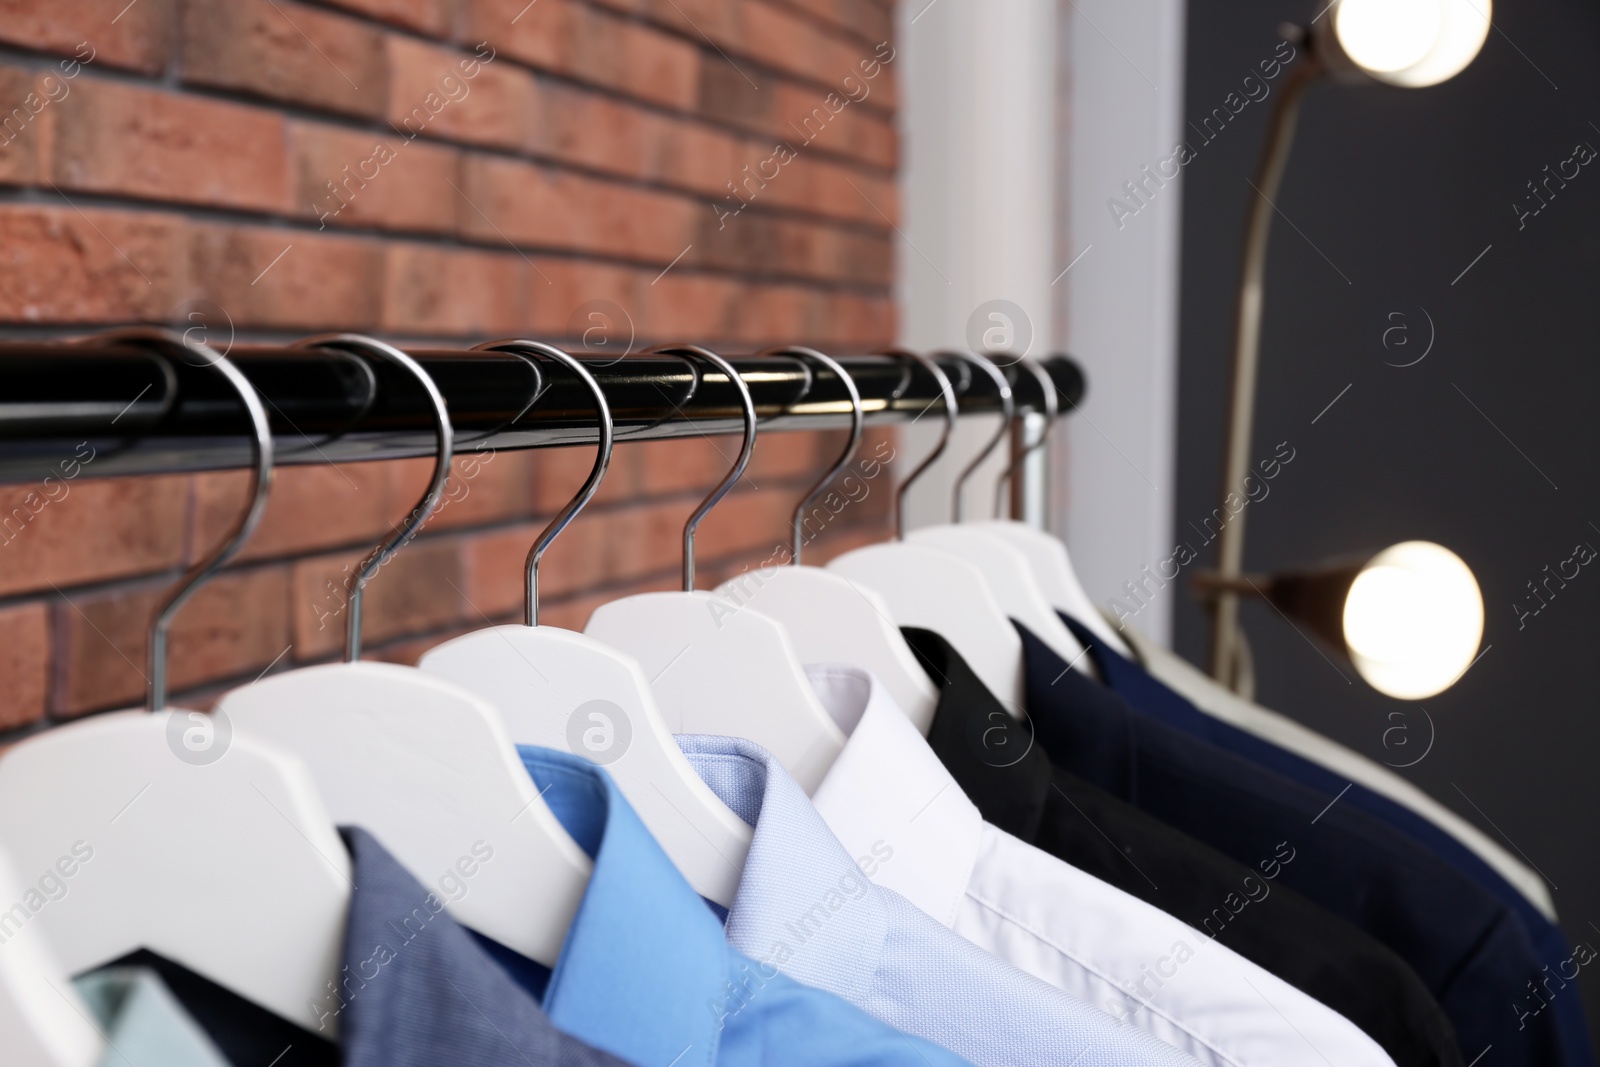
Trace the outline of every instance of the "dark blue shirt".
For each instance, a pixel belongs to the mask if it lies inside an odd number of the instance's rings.
[[[1352,783],[1321,765],[1204,712],[1135,663],[1111,649],[1073,619],[1061,613],[1062,620],[1083,643],[1106,685],[1139,711],[1171,726],[1331,796],[1344,791],[1339,803],[1369,813],[1432,852],[1511,909],[1527,931],[1540,964],[1546,967],[1541,977],[1542,1000],[1525,991],[1516,1000],[1531,1017],[1544,1013],[1547,1001],[1562,1039],[1563,1063],[1576,1067],[1592,1067],[1594,1062],[1581,1001],[1576,989],[1562,991],[1567,983],[1559,976],[1559,965],[1574,956],[1565,935],[1528,898],[1462,842],[1419,813],[1359,783]]]
[[[1298,857],[1281,871],[1283,882],[1374,936],[1411,964],[1451,1019],[1468,1063],[1492,1046],[1494,1064],[1536,1067],[1570,1064],[1552,1014],[1522,1015],[1527,983],[1542,977],[1527,931],[1513,911],[1451,866],[1372,815],[1342,801],[1337,791],[1318,790],[1135,710],[1114,692],[1068,666],[1055,652],[1019,625],[1024,646],[1026,703],[1038,742],[1054,762],[1243,863],[1256,864],[1287,840]]]

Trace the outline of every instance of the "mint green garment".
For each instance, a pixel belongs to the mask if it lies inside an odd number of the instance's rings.
[[[136,967],[106,967],[73,980],[74,986],[90,1010],[108,1046],[100,1060],[100,1067],[229,1067],[228,1062],[153,971]]]

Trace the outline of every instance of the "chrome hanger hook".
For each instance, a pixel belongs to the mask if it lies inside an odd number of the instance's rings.
[[[791,565],[800,566],[803,541],[803,522],[808,508],[855,456],[863,432],[865,415],[858,387],[840,363],[818,350],[803,346],[784,346],[764,350],[760,356],[786,356],[798,359],[808,368],[806,390],[796,403],[803,402],[814,384],[814,376],[810,376],[807,361],[815,361],[834,373],[844,385],[850,398],[851,412],[851,431],[845,447],[837,459],[808,491],[792,513],[792,552]]]
[[[171,330],[149,327],[134,327],[97,334],[95,341],[118,340],[149,343],[162,348],[176,348],[220,373],[238,395],[251,422],[252,479],[249,504],[218,547],[188,570],[165,596],[148,630],[148,669],[147,710],[153,713],[167,709],[168,681],[167,663],[170,627],[178,610],[241,548],[255,530],[264,512],[273,477],[274,445],[269,423],[257,392],[237,366],[209,346]]]
[[[359,662],[361,649],[362,603],[365,585],[381,567],[411,540],[436,509],[441,500],[450,471],[453,454],[453,429],[445,402],[433,380],[411,356],[387,343],[360,334],[332,333],[295,342],[294,348],[325,348],[348,351],[394,363],[413,376],[423,388],[435,413],[436,460],[432,479],[422,499],[391,536],[370,554],[351,577],[349,584],[348,616],[344,658],[347,663]]]
[[[1045,421],[1039,440],[1031,444],[1013,457],[1012,461],[997,479],[995,490],[994,517],[999,520],[1002,514],[1002,501],[1011,478],[1022,466],[1027,457],[1045,446],[1059,414],[1059,400],[1054,380],[1041,362],[1030,357],[1014,357],[1019,365],[1036,379],[1042,391]],[[1018,413],[1017,420],[1023,419],[1026,415],[1026,411]]]
[[[1015,412],[1013,393],[1003,373],[988,360],[969,352],[957,350],[946,350],[934,354],[953,356],[987,373],[997,386],[1002,406],[1002,418],[999,428],[979,452],[960,472],[955,482],[952,494],[952,520],[958,523],[963,520],[963,491],[966,481],[989,456],[1007,433]]]
[[[614,426],[610,410],[602,388],[585,365],[567,352],[546,343],[528,340],[513,339],[486,343],[474,347],[474,351],[502,351],[526,357],[541,356],[561,364],[583,382],[593,398],[598,424],[598,449],[595,462],[584,484],[543,530],[529,552],[525,567],[525,622],[531,628],[539,625],[538,571],[544,553],[595,495],[608,469],[614,446]]]
[[[899,360],[904,364],[912,361],[929,372],[939,386],[945,415],[943,431],[935,447],[905,479],[896,492],[894,500],[894,521],[897,540],[904,540],[904,499],[909,489],[944,453],[955,427],[959,412],[953,385],[945,371],[931,358],[904,348],[895,347],[877,353]]]
[[[701,520],[731,489],[744,472],[749,462],[755,443],[757,418],[754,404],[748,388],[730,362],[699,345],[674,344],[652,348],[648,354],[676,356],[680,358],[704,360],[725,374],[738,390],[743,411],[744,429],[741,450],[731,470],[694,511],[685,523],[683,535],[683,588],[685,592],[695,591],[694,535]]]

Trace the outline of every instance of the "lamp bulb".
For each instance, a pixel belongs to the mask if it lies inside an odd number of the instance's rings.
[[[1481,49],[1490,28],[1492,0],[1339,0],[1333,15],[1333,30],[1342,51],[1359,68],[1377,80],[1404,87],[1422,87],[1441,83],[1464,69]]]
[[[1383,693],[1401,699],[1424,699],[1445,690],[1463,675],[1474,660],[1484,629],[1484,608],[1479,586],[1468,565],[1450,550],[1431,542],[1411,541],[1392,546],[1372,558],[1352,582],[1343,610],[1343,633],[1354,664],[1367,682]]]

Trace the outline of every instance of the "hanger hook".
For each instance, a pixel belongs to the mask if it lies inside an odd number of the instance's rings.
[[[346,639],[344,659],[348,663],[359,662],[361,649],[362,603],[364,588],[371,577],[411,539],[437,508],[450,472],[453,453],[453,429],[445,402],[433,380],[412,357],[390,344],[362,335],[350,333],[331,333],[297,341],[293,348],[325,348],[348,351],[394,363],[414,377],[423,388],[434,411],[436,450],[433,476],[422,499],[390,537],[369,554],[350,579]]]
[[[1039,439],[1013,457],[1012,461],[997,479],[995,490],[994,518],[1001,519],[1001,507],[1006,488],[1013,474],[1020,469],[1027,457],[1045,446],[1059,414],[1059,400],[1054,380],[1040,361],[1029,357],[1016,357],[1019,365],[1036,379],[1042,391],[1045,419],[1045,423]],[[1021,411],[1016,415],[1019,420],[1025,417],[1026,411]]]
[[[1015,413],[1013,393],[1003,373],[990,361],[969,352],[958,350],[948,350],[935,354],[953,356],[987,373],[997,386],[1002,406],[1002,418],[999,428],[979,452],[959,473],[952,492],[952,517],[954,522],[962,522],[964,512],[962,496],[965,483],[976,470],[988,457],[1005,436]]]
[[[148,670],[147,710],[151,712],[166,710],[168,694],[167,664],[170,626],[176,614],[194,593],[234,556],[253,533],[264,512],[273,477],[274,444],[268,420],[256,390],[236,365],[207,345],[167,329],[148,327],[129,327],[96,335],[95,341],[120,340],[149,343],[195,355],[206,365],[220,373],[238,395],[251,422],[252,479],[249,504],[230,531],[212,552],[189,569],[165,597],[150,624],[148,635]]]
[[[937,445],[904,480],[896,492],[894,506],[894,521],[897,540],[904,540],[904,499],[912,484],[926,472],[943,454],[954,430],[958,415],[958,408],[954,388],[946,372],[930,357],[904,348],[894,347],[877,353],[898,360],[903,364],[914,362],[930,373],[939,387],[944,409],[944,426]]]
[[[694,511],[685,524],[683,534],[683,588],[686,593],[694,591],[695,574],[694,535],[701,520],[726,494],[743,474],[749,462],[755,443],[757,418],[754,404],[747,385],[729,362],[702,346],[686,344],[673,344],[652,348],[648,354],[667,355],[691,360],[702,359],[724,373],[737,389],[743,411],[744,429],[741,450],[731,470]]]
[[[791,565],[800,566],[803,540],[803,522],[808,508],[853,458],[858,448],[863,431],[865,414],[858,388],[853,379],[838,361],[815,349],[803,346],[781,346],[763,350],[761,356],[785,356],[797,359],[808,369],[806,390],[796,403],[804,401],[814,383],[814,376],[810,376],[808,361],[815,361],[834,373],[844,385],[850,398],[851,412],[851,432],[844,448],[836,460],[808,491],[804,498],[798,503],[792,515],[792,552]]]
[[[526,594],[526,626],[539,626],[538,570],[544,553],[595,495],[608,469],[614,446],[614,428],[612,416],[602,388],[585,365],[567,352],[546,343],[528,340],[513,339],[480,344],[473,349],[506,352],[525,357],[541,356],[559,363],[573,373],[588,389],[594,401],[598,423],[598,449],[595,462],[584,484],[542,531],[527,556],[525,570]]]

